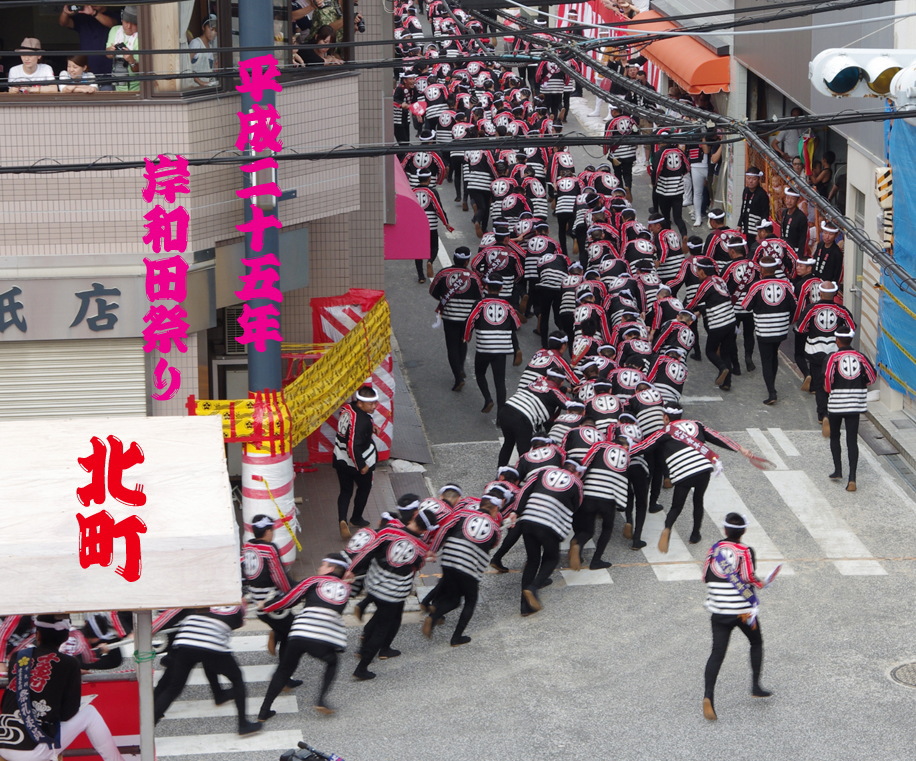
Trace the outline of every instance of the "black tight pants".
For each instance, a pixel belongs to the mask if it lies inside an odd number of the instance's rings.
[[[735,332],[735,325],[728,326],[707,331],[705,354],[707,358],[719,371],[733,369],[731,358],[736,354],[735,343],[736,339]]]
[[[154,689],[154,720],[157,724],[163,717],[170,706],[181,694],[194,667],[200,664],[214,673],[228,678],[232,685],[232,693],[236,706],[240,726],[246,722],[246,687],[240,668],[231,652],[221,652],[202,648],[178,646],[171,650],[166,671]]]
[[[303,655],[308,655],[325,663],[325,669],[316,705],[325,706],[325,699],[336,675],[338,664],[338,653],[336,647],[327,642],[301,637],[290,637],[288,642],[269,684],[260,710],[261,714],[269,710],[276,698],[295,672]]]
[[[682,215],[683,201],[683,194],[672,196],[657,195],[658,209],[662,216],[667,219],[678,228],[683,238],[687,239],[687,227]]]
[[[366,670],[380,650],[390,648],[400,628],[404,605],[404,601],[396,602],[386,601],[371,597],[376,606],[376,611],[363,630],[363,639],[360,651],[361,659],[357,670]]]
[[[693,488],[693,532],[698,532],[701,526],[704,510],[704,495],[709,483],[711,471],[707,470],[693,475],[674,483],[672,506],[665,519],[665,527],[670,528],[674,525],[684,506],[689,492]]]
[[[337,473],[340,490],[337,503],[338,511],[338,521],[346,521],[347,514],[351,497],[355,486],[356,494],[353,504],[353,520],[362,520],[364,511],[373,483],[373,473],[371,469],[364,475],[356,469],[339,460],[335,460],[334,468]]]
[[[462,636],[475,611],[478,599],[479,582],[476,578],[450,567],[443,567],[443,574],[434,594],[435,618],[440,621],[450,612],[456,609],[464,602],[452,639],[456,639]]]
[[[560,544],[561,538],[547,526],[530,521],[523,521],[521,523],[521,532],[526,552],[526,560],[521,579],[522,591],[529,589],[537,590],[546,582],[556,568],[559,562]],[[522,595],[522,613],[528,612],[527,602]]]
[[[506,354],[476,352],[474,366],[476,381],[484,399],[485,404],[493,401],[486,377],[487,367],[492,368],[497,410],[501,409],[506,399],[506,384],[505,380],[506,368]]]
[[[649,478],[644,467],[638,464],[631,464],[627,471],[628,485],[628,496],[625,514],[626,522],[633,525],[633,541],[641,541],[641,536],[648,508],[649,490]],[[635,523],[634,520],[634,507],[635,509]]]
[[[513,449],[517,449],[519,456],[523,455],[530,450],[533,433],[533,426],[530,419],[519,410],[511,406],[501,406],[498,411],[497,420],[503,434],[504,440],[498,456],[498,468],[508,464],[512,455]]]
[[[601,517],[602,523],[601,531],[596,541],[595,551],[591,562],[601,561],[612,533],[616,512],[616,501],[592,497],[585,497],[580,508],[575,515],[576,532],[574,538],[581,548],[594,536],[597,518]]]
[[[855,481],[856,479],[859,450],[857,441],[860,418],[860,413],[844,414],[828,413],[830,428],[830,447],[833,458],[835,473],[842,474],[842,452],[840,439],[841,425],[845,424],[849,466],[849,481]]]
[[[778,371],[779,361],[778,357],[779,347],[785,337],[775,340],[763,340],[758,338],[758,344],[761,362],[761,370],[768,393],[770,397],[775,398],[777,395],[775,384],[775,378]]]
[[[465,325],[464,321],[442,319],[443,324],[446,347],[449,366],[453,374],[456,386],[464,377],[464,369],[468,345],[463,340]]]
[[[713,700],[715,687],[719,671],[727,651],[732,631],[735,627],[739,628],[747,638],[750,644],[750,657],[754,688],[759,686],[763,659],[763,643],[759,619],[751,626],[740,617],[735,615],[711,614],[712,640],[712,649],[705,668],[705,686],[704,697]]]
[[[567,213],[557,213],[556,217],[558,225],[558,238],[563,255],[567,257],[567,240],[569,235],[572,234],[575,221],[575,213]]]

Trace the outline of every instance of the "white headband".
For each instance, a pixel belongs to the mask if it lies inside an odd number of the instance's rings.
[[[376,391],[371,388],[361,388],[356,392],[355,397],[357,401],[370,402],[379,402],[379,397]]]
[[[848,338],[850,339],[854,337],[855,331],[849,327],[845,329],[840,329],[835,332],[835,337]]]
[[[647,220],[647,224],[660,224],[664,222],[666,218],[662,217],[660,218],[656,218]]]
[[[491,502],[496,507],[500,508],[505,504],[504,500],[492,495],[486,494],[481,497],[481,500],[485,499]]]
[[[267,516],[263,516],[260,520],[251,524],[253,528],[262,528],[273,527],[274,523],[273,519],[272,519]]]
[[[830,281],[822,281],[819,287],[819,291],[829,293],[838,292],[838,284]]]
[[[791,188],[787,186],[784,190],[784,194],[787,196],[794,197],[800,197],[800,193],[799,193],[795,191]]]
[[[427,531],[431,531],[438,528],[438,524],[428,517],[425,511],[421,511],[417,513],[417,517],[421,519],[426,528]]]
[[[762,219],[757,226],[757,229],[767,228],[771,228],[773,225],[772,221],[768,219]]]
[[[725,215],[724,211],[717,214],[711,211],[706,214],[709,219],[716,219],[714,220],[724,219]]]
[[[510,466],[500,466],[497,471],[499,475],[503,475],[505,473],[511,473],[517,476],[519,475],[518,471],[514,467]]]
[[[735,524],[731,523],[726,520],[722,523],[723,528],[746,529],[747,527],[747,520],[745,516],[741,515],[741,519],[743,520],[743,524]]]
[[[349,564],[341,559],[324,557],[321,562],[339,566],[345,568],[349,568]]]
[[[437,493],[440,497],[447,491],[455,491],[459,496],[463,496],[463,492],[461,488],[457,485],[452,483],[448,483],[443,486],[439,489]]]
[[[47,622],[39,621],[36,616],[33,620],[34,625],[38,628],[50,629],[60,631],[69,631],[71,624],[69,618],[60,619],[54,622]]]
[[[805,259],[799,259],[796,261],[796,265],[814,266],[816,262],[814,258],[807,258]]]
[[[746,242],[740,239],[732,240],[724,244],[728,248],[738,248],[746,246]]]

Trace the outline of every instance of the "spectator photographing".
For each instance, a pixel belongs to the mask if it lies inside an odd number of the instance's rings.
[[[89,65],[87,55],[75,55],[68,57],[66,70],[61,71],[59,78],[60,82],[58,86],[60,93],[96,93],[99,88],[95,80],[95,75],[87,69]]]
[[[59,26],[76,31],[79,36],[79,49],[85,51],[101,51],[107,46],[109,30],[118,23],[116,11],[109,12],[106,5],[81,5],[65,4],[58,19]],[[112,90],[113,86],[107,81],[112,73],[112,62],[106,55],[97,52],[88,54],[88,69],[102,81],[101,90]]]
[[[117,53],[108,56],[112,61],[112,76],[115,81],[115,90],[137,92],[140,88],[139,81],[131,77],[139,69],[139,63],[137,57],[129,52],[139,50],[138,31],[138,21],[137,6],[129,5],[124,7],[121,14],[121,25],[112,27],[108,36],[106,50],[117,51]]]
[[[48,64],[40,63],[42,56],[41,42],[35,38],[25,38],[16,51],[20,56],[22,63],[11,68],[8,81],[10,93],[28,93],[57,92],[57,87],[53,84],[54,74],[52,69]]]

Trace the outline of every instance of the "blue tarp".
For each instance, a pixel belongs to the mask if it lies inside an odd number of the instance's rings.
[[[903,307],[883,292],[880,299],[880,331],[877,344],[878,360],[881,373],[895,389],[911,396],[916,396],[916,320],[916,297],[904,292],[886,275],[881,281],[893,297],[903,303]],[[894,258],[909,274],[916,274],[916,127],[903,120],[895,120],[889,130],[888,140],[889,158],[893,173]]]

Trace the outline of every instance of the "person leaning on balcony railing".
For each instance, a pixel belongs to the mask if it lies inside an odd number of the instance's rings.
[[[105,48],[110,29],[118,24],[119,14],[116,10],[110,10],[104,5],[73,4],[67,3],[62,8],[58,21],[61,27],[74,30],[79,35],[79,50],[84,51],[100,51]],[[105,54],[97,52],[88,52],[89,69],[102,81],[101,90],[114,90],[113,85],[108,82],[112,69],[112,62]]]
[[[335,42],[337,32],[329,25],[324,25],[316,33],[313,43],[325,46],[293,52],[293,63],[298,66],[309,65],[336,65],[345,63],[340,57],[330,52]]]
[[[88,70],[89,65],[87,55],[74,55],[68,57],[66,69],[60,72],[58,89],[62,93],[85,93],[89,94],[98,92],[99,88],[95,80],[95,75]]]
[[[110,30],[107,41],[106,50],[119,51],[118,53],[108,56],[113,59],[112,76],[116,81],[115,88],[118,91],[139,91],[140,85],[139,81],[130,77],[139,70],[138,57],[129,52],[139,50],[138,29],[138,17],[137,6],[127,4],[121,12],[121,25],[115,26]]]
[[[32,93],[57,92],[57,87],[53,82],[55,77],[52,69],[48,64],[40,63],[42,50],[40,41],[35,38],[25,38],[16,50],[20,55],[22,64],[11,67],[8,80],[10,93]]]

